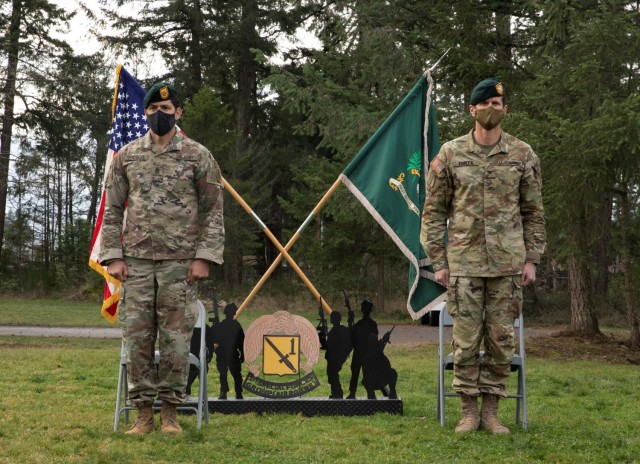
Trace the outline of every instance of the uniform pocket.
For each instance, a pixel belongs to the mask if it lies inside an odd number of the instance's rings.
[[[172,157],[172,164],[167,170],[168,174],[164,180],[166,190],[178,194],[180,194],[186,190],[192,190],[195,182],[195,174],[197,167],[197,157],[189,156],[180,156],[176,157]]]
[[[120,294],[117,308],[118,314],[118,321],[121,326],[124,326],[126,322],[126,316],[125,287],[122,283],[120,286]]]
[[[145,194],[149,192],[151,188],[151,177],[146,170],[132,170],[129,173],[129,181],[130,193],[134,195],[141,193]]]
[[[447,309],[450,315],[454,317],[458,314],[459,310],[458,285],[459,277],[450,277],[447,288]]]

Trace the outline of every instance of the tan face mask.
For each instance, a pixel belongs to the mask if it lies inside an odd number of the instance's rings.
[[[479,109],[476,108],[476,113],[474,118],[485,130],[490,130],[498,126],[501,122],[505,115],[505,110],[497,110],[490,106],[485,108]]]

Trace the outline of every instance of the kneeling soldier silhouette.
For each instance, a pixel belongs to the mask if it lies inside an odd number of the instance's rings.
[[[396,387],[398,375],[396,370],[392,368],[389,360],[384,353],[384,348],[390,341],[391,330],[386,332],[382,339],[378,340],[375,334],[369,335],[367,353],[363,362],[363,380],[362,382],[366,389],[368,399],[376,399],[375,390],[379,390],[390,399],[397,399]],[[387,393],[385,386],[389,386],[389,393]]]

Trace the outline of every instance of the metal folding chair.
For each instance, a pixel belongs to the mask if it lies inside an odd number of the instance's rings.
[[[198,388],[197,407],[188,404],[176,406],[178,411],[187,411],[197,413],[197,428],[201,428],[203,416],[206,424],[209,422],[206,357],[207,351],[205,338],[206,312],[204,305],[198,299],[197,304],[199,313],[196,327],[202,328],[200,335],[199,356],[189,353],[189,363],[199,370],[199,379]],[[129,415],[129,411],[136,409],[130,401],[128,396],[127,367],[126,349],[124,339],[121,345],[120,362],[114,424],[114,432],[118,430],[121,415],[124,413],[125,423],[128,423]],[[153,406],[153,410],[157,411],[161,409],[161,401],[156,401]],[[155,351],[155,362],[156,368],[158,368],[160,357],[159,352]]]
[[[446,303],[442,303],[441,305],[433,310],[439,312],[438,381],[437,392],[436,418],[440,420],[441,426],[445,427],[445,397],[459,397],[460,395],[456,392],[445,390],[444,380],[445,376],[445,370],[453,370],[453,354],[444,355],[444,328],[453,325],[453,320],[446,308]],[[511,367],[511,372],[517,372],[517,388],[515,394],[509,394],[507,398],[512,398],[516,399],[516,411],[515,420],[516,424],[521,423],[522,429],[527,430],[527,404],[526,387],[525,366],[524,325],[522,313],[515,321],[514,326],[517,330],[518,336],[518,353],[514,354],[512,358]],[[481,363],[484,352],[480,352],[480,359]]]

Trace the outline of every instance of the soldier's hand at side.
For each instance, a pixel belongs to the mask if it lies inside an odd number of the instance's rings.
[[[435,280],[441,285],[445,287],[449,286],[448,285],[449,279],[449,269],[441,269],[443,270],[436,271],[435,274]]]
[[[107,266],[107,273],[111,276],[115,277],[119,282],[125,282],[128,276],[128,268],[124,260],[119,259],[109,263]]]
[[[199,259],[195,259],[190,266],[188,271],[187,278],[187,282],[192,283],[199,280],[207,278],[209,275],[209,263],[205,260]]]
[[[532,263],[525,263],[522,270],[521,279],[521,284],[523,287],[535,282],[536,278],[536,266]]]

